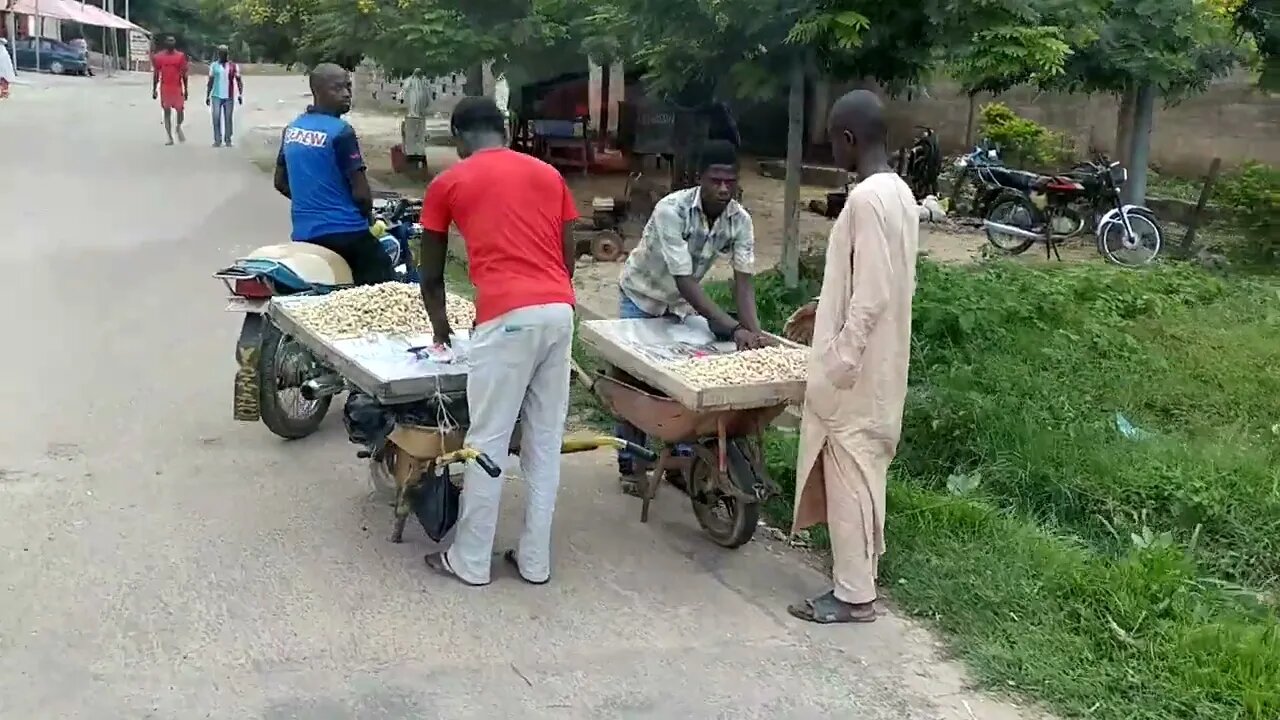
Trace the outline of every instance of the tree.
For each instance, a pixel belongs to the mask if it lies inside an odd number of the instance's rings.
[[[419,67],[430,76],[466,69],[472,74],[483,62],[495,61],[499,67],[508,62],[519,62],[523,53],[536,52],[555,43],[581,42],[580,30],[588,26],[591,4],[585,0],[498,0],[481,4],[450,0],[238,0],[232,12],[241,31],[274,60],[312,65],[322,62],[336,62],[352,70],[364,57],[374,61],[392,75],[404,75]]]
[[[1275,90],[1280,89],[1280,0],[1227,0],[1224,10],[1231,12],[1235,27],[1244,36],[1251,38],[1258,52],[1260,68],[1259,84],[1266,89]]]
[[[1145,197],[1149,135],[1157,95],[1171,102],[1205,90],[1212,80],[1229,72],[1242,58],[1230,14],[1206,0],[1113,0],[1103,5],[1103,20],[1095,39],[1075,48],[1060,79],[1048,86],[1075,92],[1109,92],[1121,98],[1117,124],[1116,157],[1130,169],[1130,180],[1126,191],[1131,202],[1141,203]]]
[[[804,80],[807,73],[822,72],[832,76],[875,80],[892,93],[919,84],[944,57],[951,57],[957,66],[967,68],[973,87],[1003,85],[1060,72],[1069,51],[1067,26],[1046,24],[1045,7],[1059,8],[1063,17],[1073,5],[1065,0],[981,0],[971,3],[904,2],[886,3],[869,0],[808,0],[804,2],[776,2],[769,0],[717,0],[689,4],[672,0],[613,0],[600,12],[645,69],[648,86],[683,104],[691,104],[701,95],[731,89],[742,95],[778,96],[785,78],[790,86],[787,177],[783,263],[784,277],[793,287],[798,275],[798,207]]]

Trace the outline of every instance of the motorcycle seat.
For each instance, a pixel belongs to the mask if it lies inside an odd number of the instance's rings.
[[[348,263],[337,253],[318,245],[302,242],[287,243],[260,247],[250,253],[246,259],[269,260],[274,261],[286,267],[303,280],[316,286],[333,287],[353,284],[353,277]]]
[[[988,169],[998,184],[1009,188],[1026,192],[1040,188],[1051,179],[1035,173],[1000,167],[992,167]]]

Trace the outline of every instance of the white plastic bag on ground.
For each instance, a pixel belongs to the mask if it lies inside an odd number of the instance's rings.
[[[919,207],[919,217],[922,222],[929,222],[936,223],[945,221],[946,217],[946,212],[935,196],[929,195],[924,200]]]

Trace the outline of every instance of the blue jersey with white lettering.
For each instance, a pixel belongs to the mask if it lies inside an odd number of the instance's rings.
[[[365,167],[354,129],[340,118],[309,109],[284,128],[277,164],[285,167],[291,198],[292,240],[307,241],[327,235],[356,232],[369,229],[369,220],[362,215],[353,198],[348,177],[350,173]]]

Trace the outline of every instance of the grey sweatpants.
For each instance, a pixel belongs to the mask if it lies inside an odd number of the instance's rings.
[[[570,362],[573,328],[573,307],[564,303],[519,308],[473,329],[467,387],[470,424],[465,442],[503,466],[517,417],[521,422],[520,467],[528,492],[523,531],[517,550],[517,562],[525,579],[539,583],[549,578],[552,521],[560,477],[560,451],[569,404]],[[470,584],[488,584],[504,478],[491,478],[472,462],[465,468],[461,510],[454,542],[447,553],[448,564],[460,578]]]

